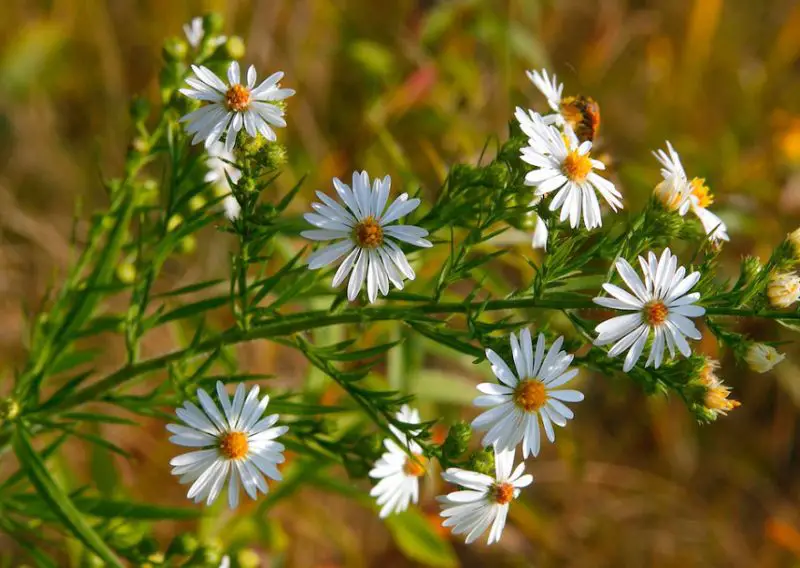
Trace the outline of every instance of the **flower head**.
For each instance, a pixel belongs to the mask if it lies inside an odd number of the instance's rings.
[[[732,410],[741,405],[738,401],[729,398],[730,392],[730,388],[723,384],[716,374],[719,364],[716,360],[707,358],[700,372],[700,381],[706,389],[706,393],[704,399],[704,406],[715,419],[720,415],[726,415],[728,411]]]
[[[416,209],[420,203],[419,199],[409,199],[406,193],[402,194],[387,207],[391,181],[389,175],[382,179],[375,179],[371,187],[367,172],[354,172],[351,187],[334,178],[333,183],[337,193],[344,206],[322,193],[316,193],[322,203],[313,203],[312,208],[317,212],[304,214],[305,219],[318,229],[301,232],[302,236],[311,240],[336,242],[313,253],[308,260],[309,269],[318,269],[345,257],[335,275],[332,284],[336,288],[350,275],[348,286],[348,300],[353,301],[357,296],[366,278],[369,302],[375,302],[379,290],[384,297],[389,291],[389,282],[399,289],[404,287],[403,280],[416,278],[414,272],[396,241],[401,241],[419,247],[432,247],[431,243],[424,238],[429,234],[427,230],[411,225],[396,225],[396,221]]]
[[[792,246],[796,258],[800,259],[800,228],[793,231],[787,235],[787,239]]]
[[[708,237],[714,241],[728,241],[727,227],[722,220],[707,208],[713,203],[714,198],[704,179],[696,178],[689,180],[683,167],[678,154],[669,142],[667,142],[667,152],[660,150],[653,153],[662,166],[661,172],[663,180],[656,186],[654,193],[667,209],[676,211],[683,217],[690,209],[701,222]]]
[[[222,382],[218,381],[215,388],[223,411],[202,388],[197,391],[200,407],[189,401],[176,410],[177,417],[186,424],[168,424],[167,429],[173,434],[169,440],[178,445],[201,449],[177,456],[170,461],[173,475],[180,476],[180,484],[192,483],[187,496],[197,503],[204,500],[209,505],[216,500],[228,479],[228,503],[231,510],[238,506],[240,484],[252,499],[256,499],[258,492],[268,493],[268,488],[264,476],[280,481],[281,477],[276,466],[284,461],[284,446],[274,440],[288,431],[288,426],[275,426],[279,418],[276,413],[262,418],[269,402],[269,396],[258,399],[259,387],[254,385],[246,396],[244,384],[240,383],[231,402]]]
[[[201,43],[205,35],[203,20],[201,17],[195,17],[187,24],[183,24],[183,30],[189,44],[196,49]],[[227,40],[226,36],[222,35],[211,38],[210,43],[215,47],[224,44]]]
[[[546,124],[538,114],[518,108],[515,115],[523,130],[529,137],[529,145],[521,150],[521,160],[535,167],[525,176],[525,184],[535,187],[536,196],[544,196],[556,192],[548,208],[552,211],[560,209],[560,222],[568,219],[571,227],[576,229],[581,219],[588,230],[603,225],[597,193],[601,195],[614,211],[622,208],[621,194],[610,181],[598,175],[595,171],[605,169],[604,163],[592,158],[590,152],[593,144],[589,141],[580,142],[572,130],[568,128],[562,133],[556,128]]]
[[[527,458],[529,454],[537,456],[540,449],[540,420],[548,440],[553,443],[555,437],[553,424],[563,427],[575,415],[563,402],[579,402],[585,397],[579,391],[557,389],[571,380],[578,374],[578,370],[569,368],[573,356],[560,349],[564,338],[559,336],[547,352],[544,334],[539,334],[535,351],[529,330],[525,329],[520,332],[519,339],[513,333],[509,336],[516,374],[499,355],[490,349],[485,350],[493,372],[501,383],[483,383],[478,385],[478,390],[484,394],[476,398],[473,404],[479,407],[492,407],[472,421],[472,425],[476,430],[487,431],[482,442],[484,446],[493,445],[500,450],[512,450],[521,442],[523,458]]]
[[[626,260],[620,258],[616,263],[616,270],[633,294],[613,284],[605,283],[602,288],[613,297],[597,297],[592,301],[603,307],[631,312],[625,315],[615,317],[600,324],[595,328],[598,335],[594,345],[614,344],[608,353],[612,358],[628,350],[623,369],[627,372],[635,365],[641,354],[649,337],[653,336],[652,346],[646,364],[658,368],[663,360],[665,345],[674,357],[676,347],[686,357],[690,356],[692,350],[685,338],[700,339],[701,335],[690,318],[704,316],[705,308],[694,304],[701,298],[699,292],[688,293],[700,278],[700,272],[693,272],[687,276],[685,267],[677,267],[677,259],[667,247],[659,260],[652,251],[646,259],[640,256],[639,261],[644,279],[644,283]]]
[[[787,272],[785,273],[776,273],[772,274],[767,287],[767,295],[772,306],[780,308],[786,308],[790,307],[800,299],[800,278],[794,272]]]
[[[393,513],[405,511],[410,503],[417,503],[419,496],[419,478],[425,474],[427,469],[427,461],[420,446],[405,433],[391,425],[392,432],[405,443],[406,448],[401,447],[393,439],[388,438],[384,441],[384,445],[387,450],[375,464],[374,468],[369,472],[369,476],[380,480],[371,490],[370,495],[377,498],[376,502],[381,508],[379,515],[382,519]],[[410,424],[416,424],[421,421],[417,410],[411,410],[407,405],[403,406],[396,416],[398,420]]]
[[[442,475],[443,479],[449,483],[456,484],[465,488],[437,498],[442,507],[441,516],[445,518],[442,526],[453,527],[452,532],[457,535],[466,534],[466,544],[472,543],[491,526],[488,538],[488,544],[498,543],[504,528],[510,503],[519,496],[520,490],[533,482],[533,477],[529,474],[524,474],[524,462],[514,468],[514,450],[495,452],[495,477],[480,473],[457,468],[448,468]]]
[[[194,135],[192,142],[194,145],[204,139],[207,149],[225,135],[225,150],[232,151],[239,131],[243,128],[250,137],[255,137],[260,134],[272,142],[277,138],[272,127],[285,127],[284,112],[276,103],[293,95],[295,90],[279,88],[279,82],[283,75],[282,71],[275,73],[256,86],[257,75],[254,66],[250,66],[247,73],[247,85],[241,84],[239,66],[234,60],[228,68],[227,85],[209,69],[203,66],[192,65],[194,76],[185,80],[190,88],[181,89],[180,92],[191,98],[210,103],[182,117],[181,121],[187,123],[187,132]]]
[[[751,369],[759,373],[764,373],[768,372],[778,364],[785,359],[785,354],[781,353],[771,346],[763,343],[750,343],[744,358]]]

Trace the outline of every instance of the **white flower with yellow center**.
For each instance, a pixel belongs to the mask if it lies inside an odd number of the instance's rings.
[[[419,199],[410,199],[404,192],[387,207],[391,183],[390,177],[375,179],[371,188],[369,177],[366,172],[353,172],[352,188],[338,179],[333,179],[334,187],[344,206],[319,191],[317,195],[321,202],[311,204],[316,213],[307,213],[303,217],[318,229],[301,232],[302,237],[317,241],[337,241],[311,254],[307,263],[310,269],[318,269],[344,258],[333,278],[332,286],[337,287],[350,275],[347,291],[349,301],[355,300],[366,279],[369,302],[375,302],[379,291],[384,296],[388,294],[390,283],[399,289],[403,288],[404,279],[414,280],[415,273],[397,242],[401,241],[419,247],[431,247],[432,243],[425,239],[429,231],[416,226],[394,224],[401,218],[415,210],[421,204]]]
[[[610,181],[598,175],[594,170],[605,170],[605,164],[591,157],[592,142],[586,141],[580,143],[571,128],[565,128],[563,133],[553,126],[548,125],[535,113],[517,109],[517,117],[523,130],[529,137],[529,145],[521,149],[521,159],[535,168],[526,174],[525,184],[535,187],[536,196],[544,196],[556,192],[548,208],[552,211],[560,209],[560,222],[568,219],[571,227],[576,229],[582,217],[586,229],[592,229],[603,225],[597,193],[598,191],[615,212],[622,207],[621,194]]]
[[[491,526],[487,542],[491,545],[499,541],[505,526],[510,503],[519,496],[520,490],[533,482],[533,477],[529,474],[524,474],[524,462],[514,468],[514,451],[495,451],[495,477],[458,468],[449,468],[441,475],[446,482],[458,485],[465,488],[437,498],[442,508],[440,515],[445,518],[443,526],[452,528],[453,535],[465,535],[466,544],[472,543]]]
[[[726,226],[722,220],[708,209],[714,199],[704,179],[695,177],[689,180],[682,165],[678,154],[669,142],[667,142],[667,152],[660,150],[653,153],[661,164],[663,181],[656,186],[654,193],[668,209],[676,211],[683,217],[690,209],[697,216],[709,238],[714,241],[729,241]]]
[[[771,275],[767,288],[767,295],[771,305],[780,308],[786,308],[790,307],[800,299],[800,278],[794,272],[787,272],[785,273],[775,273]]]
[[[420,446],[405,433],[390,425],[393,433],[404,442],[406,448],[401,447],[391,438],[384,439],[384,445],[387,450],[375,464],[374,468],[369,473],[370,477],[381,480],[370,490],[370,495],[376,498],[377,505],[381,507],[379,517],[384,518],[391,514],[405,511],[412,502],[417,504],[419,496],[419,478],[426,473],[427,461]],[[410,424],[417,424],[421,421],[418,411],[409,409],[408,405],[404,405],[396,415],[398,420]],[[419,431],[411,431],[412,436]]]
[[[627,372],[636,364],[649,337],[653,335],[652,347],[645,366],[659,367],[664,359],[665,344],[673,357],[677,348],[686,358],[692,354],[686,338],[700,340],[701,334],[690,318],[699,317],[705,314],[705,308],[694,304],[701,298],[699,292],[687,293],[700,279],[700,272],[693,272],[687,276],[685,267],[677,267],[677,259],[667,247],[659,260],[652,251],[646,259],[640,255],[639,261],[644,277],[644,282],[625,259],[619,259],[616,263],[617,272],[633,294],[613,284],[605,283],[602,288],[613,297],[596,297],[593,302],[603,307],[631,312],[625,315],[615,317],[596,326],[598,336],[594,343],[599,346],[614,344],[607,354],[612,358],[628,350],[622,369]]]
[[[785,354],[779,352],[772,346],[760,343],[754,343],[749,346],[744,358],[750,368],[759,373],[765,373],[770,371],[779,363],[785,359]]]
[[[260,134],[270,141],[274,141],[276,137],[273,127],[285,127],[284,111],[277,103],[293,95],[295,90],[279,88],[279,82],[284,75],[281,71],[275,73],[256,86],[257,75],[254,66],[250,66],[247,73],[247,85],[241,84],[238,62],[232,61],[227,72],[228,84],[225,83],[209,69],[203,66],[191,65],[195,76],[185,79],[190,88],[179,89],[181,93],[191,98],[210,103],[184,116],[180,120],[187,123],[186,129],[189,134],[193,134],[192,145],[204,140],[207,149],[225,135],[225,150],[229,152],[233,149],[238,133],[243,127],[249,136],[254,137]]]
[[[279,418],[276,413],[262,418],[269,402],[269,396],[258,399],[259,387],[254,385],[245,397],[245,386],[240,382],[231,403],[222,381],[217,381],[216,390],[223,412],[202,388],[197,391],[200,407],[188,401],[175,413],[186,424],[168,424],[167,429],[173,434],[169,440],[177,445],[202,449],[179,455],[171,460],[172,474],[180,477],[180,484],[192,484],[187,495],[197,503],[204,501],[209,505],[215,501],[228,480],[228,503],[231,510],[238,506],[240,484],[252,499],[256,499],[259,491],[267,494],[268,488],[264,476],[279,481],[283,479],[276,466],[284,461],[284,446],[274,440],[288,431],[288,426],[275,426]]]
[[[477,407],[492,407],[477,417],[472,423],[474,429],[486,432],[482,441],[483,446],[495,445],[499,450],[512,450],[521,442],[523,458],[527,458],[529,454],[537,456],[540,449],[540,420],[549,441],[554,442],[555,436],[553,424],[563,427],[575,415],[563,402],[578,402],[583,400],[583,394],[576,390],[558,389],[578,375],[578,370],[568,368],[574,357],[561,350],[564,337],[559,337],[546,353],[545,335],[539,333],[535,353],[529,329],[520,331],[519,341],[514,333],[509,336],[516,373],[512,371],[503,359],[491,349],[486,349],[486,355],[492,366],[492,371],[501,383],[481,383],[477,388],[483,395],[476,398],[473,403]]]

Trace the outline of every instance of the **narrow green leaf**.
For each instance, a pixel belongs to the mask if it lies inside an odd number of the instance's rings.
[[[451,544],[439,536],[428,520],[418,510],[413,509],[387,517],[385,523],[398,547],[410,559],[429,566],[445,568],[458,566],[457,558]]]
[[[19,422],[13,437],[13,448],[21,466],[26,472],[36,490],[58,516],[67,529],[110,566],[122,568],[122,564],[113,552],[83,517],[68,496],[53,480],[40,457],[31,445],[29,436],[23,425]]]

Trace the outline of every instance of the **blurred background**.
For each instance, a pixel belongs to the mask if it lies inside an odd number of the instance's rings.
[[[421,187],[424,195],[434,196],[452,163],[477,161],[484,146],[504,139],[516,104],[544,111],[546,103],[524,76],[525,69],[548,67],[565,83],[565,93],[593,96],[602,108],[599,148],[625,195],[628,211],[642,207],[660,174],[650,151],[672,141],[690,175],[704,177],[716,196],[713,208],[727,222],[732,239],[723,252],[722,277],[735,273],[743,254],[767,255],[800,218],[800,3],[791,0],[559,1],[513,0],[270,0],[256,1],[112,0],[3,0],[0,18],[0,354],[5,382],[25,355],[25,318],[72,258],[69,242],[75,210],[85,216],[104,203],[103,179],[120,173],[131,132],[127,111],[130,96],[142,94],[157,104],[161,44],[192,17],[213,10],[226,15],[226,33],[242,35],[248,50],[242,62],[255,64],[261,77],[280,69],[297,95],[289,101],[288,128],[278,133],[288,149],[288,165],[278,184],[283,191],[307,173],[304,192],[329,189],[331,176],[347,176],[356,168],[393,176],[396,191]],[[178,532],[197,528],[204,536],[254,548],[263,566],[337,567],[480,566],[800,566],[800,457],[797,439],[800,396],[797,348],[787,343],[788,358],[768,375],[756,375],[717,349],[711,334],[697,349],[722,360],[721,376],[743,406],[710,426],[698,426],[680,401],[650,398],[628,380],[583,374],[579,386],[587,395],[570,426],[527,467],[537,481],[514,506],[501,544],[464,546],[441,531],[441,542],[427,542],[412,531],[388,530],[364,504],[312,489],[292,491],[266,513],[249,504],[233,516],[222,509],[201,525],[161,523],[155,528],[163,547]],[[103,459],[78,444],[54,469],[66,484],[92,479],[106,491],[161,504],[186,505],[184,490],[169,475],[168,460],[176,451],[167,443],[161,420],[138,429],[106,428],[102,433],[133,454],[131,459]],[[489,371],[417,338],[392,357],[406,359],[405,373],[386,372],[390,385],[417,392],[424,420],[443,415],[471,417],[472,386]],[[282,386],[312,385],[333,401],[339,394],[295,356],[278,357],[278,347],[262,343],[239,348],[243,368],[279,375]],[[176,283],[227,275],[229,240],[211,230],[192,252],[167,268]],[[526,233],[511,231],[503,238],[517,250],[502,261],[523,280],[532,276],[524,258],[536,258]],[[742,321],[740,326],[755,339],[791,340],[773,325]],[[423,488],[422,522],[438,524],[432,494],[441,488],[432,476]],[[124,352],[111,344],[99,365],[116,368]],[[152,353],[160,353],[180,336],[151,337]],[[442,261],[433,252],[418,278],[431,278]],[[369,330],[377,338],[406,332],[378,324]],[[366,481],[351,482],[339,471],[342,482],[367,491]],[[0,550],[14,547],[0,535]],[[491,283],[502,294],[509,284]]]

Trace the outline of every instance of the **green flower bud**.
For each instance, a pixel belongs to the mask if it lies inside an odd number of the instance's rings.
[[[192,235],[188,235],[180,240],[179,246],[180,252],[187,255],[191,254],[196,251],[197,246],[197,242],[196,238]]]
[[[495,473],[494,454],[493,450],[489,448],[485,448],[485,449],[473,452],[469,459],[469,469],[476,472],[485,474],[494,477]]]
[[[203,16],[203,27],[205,34],[209,36],[218,35],[222,30],[224,23],[224,19],[221,14],[212,12]]]
[[[231,36],[226,40],[225,47],[226,51],[230,59],[237,60],[245,56],[246,49],[245,44],[241,37],[237,36]]]
[[[189,200],[188,205],[190,210],[195,211],[202,209],[207,203],[204,197],[198,194],[194,196]]]
[[[136,276],[137,272],[135,267],[132,263],[128,262],[123,262],[118,265],[116,269],[116,275],[120,282],[126,284],[130,284],[135,281]]]
[[[481,179],[485,186],[496,188],[503,188],[508,182],[510,176],[508,166],[502,162],[495,161],[483,169]]]
[[[184,533],[178,535],[172,540],[167,549],[166,554],[168,558],[172,556],[188,556],[193,554],[198,548],[198,543],[197,538],[192,534],[188,533]]]
[[[238,552],[237,557],[238,563],[241,568],[258,568],[261,564],[261,560],[259,555],[254,550],[250,549],[243,549]]]
[[[442,447],[445,456],[450,459],[456,459],[466,452],[471,438],[472,429],[469,423],[462,421],[454,424],[450,429]]]
[[[176,37],[166,39],[162,51],[162,56],[167,62],[184,60],[188,53],[188,44],[183,40]]]
[[[754,256],[747,256],[742,261],[742,273],[744,274],[746,281],[751,282],[757,277],[763,268],[763,266],[759,258]]]
[[[377,460],[383,452],[383,436],[377,433],[374,433],[360,438],[356,444],[355,451],[366,460],[371,461]]]
[[[168,220],[167,225],[167,232],[171,232],[177,229],[183,222],[183,218],[180,214],[175,214]]]
[[[147,152],[150,148],[150,144],[147,139],[143,137],[137,136],[132,140],[131,145],[132,150],[139,153],[143,154]]]
[[[282,144],[278,143],[272,143],[267,145],[264,155],[264,166],[269,169],[277,169],[286,163],[287,157],[286,147]]]
[[[0,424],[13,421],[19,416],[21,408],[18,402],[14,399],[10,397],[6,397],[4,398],[0,398]]]

